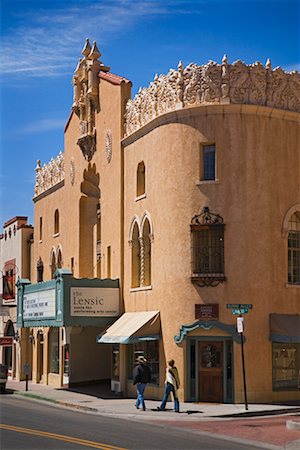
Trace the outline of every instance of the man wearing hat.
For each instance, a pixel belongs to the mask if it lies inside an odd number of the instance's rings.
[[[151,381],[151,373],[149,368],[146,363],[148,362],[144,356],[138,356],[136,361],[136,365],[133,371],[133,383],[137,388],[137,398],[135,406],[138,410],[140,405],[141,405],[144,412],[146,410],[144,398],[144,393],[147,383]]]

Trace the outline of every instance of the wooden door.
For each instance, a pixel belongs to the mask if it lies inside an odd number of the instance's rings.
[[[199,346],[199,378],[198,376],[199,384],[199,400],[205,402],[224,402],[223,383],[223,341],[200,341]]]

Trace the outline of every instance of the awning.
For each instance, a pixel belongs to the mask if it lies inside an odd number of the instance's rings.
[[[270,340],[275,342],[290,343],[300,343],[300,314],[270,314]]]
[[[160,320],[159,311],[148,311],[146,312],[129,312],[125,313],[105,331],[102,335],[98,335],[96,339],[97,343],[113,343],[128,344],[146,340],[156,340],[160,339]]]

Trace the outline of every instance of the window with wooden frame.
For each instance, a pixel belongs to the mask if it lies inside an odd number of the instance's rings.
[[[224,230],[225,226],[223,222],[223,218],[219,215],[210,212],[208,207],[204,207],[200,215],[196,215],[192,218],[191,225],[192,253],[192,281],[196,283],[200,286],[216,286],[225,281],[224,266]]]
[[[216,180],[216,149],[215,144],[211,144],[207,145],[202,145],[201,148],[201,160],[200,177],[201,181],[212,181]]]
[[[59,213],[58,209],[55,210],[54,219],[54,235],[60,234],[59,233]]]
[[[288,283],[298,285],[300,284],[300,211],[296,211],[291,217],[288,223]]]
[[[138,164],[137,173],[137,190],[136,194],[138,198],[139,197],[145,194],[145,165],[143,161],[142,161]]]

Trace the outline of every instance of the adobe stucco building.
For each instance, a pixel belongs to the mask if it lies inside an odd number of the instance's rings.
[[[244,316],[244,341],[248,402],[262,402],[299,399],[298,381],[300,366],[300,132],[300,74],[271,68],[271,63],[247,65],[239,61],[229,64],[225,56],[220,64],[211,62],[203,66],[179,64],[178,69],[156,77],[149,87],[141,89],[134,99],[130,98],[131,83],[127,79],[114,75],[100,62],[98,49],[87,42],[73,79],[74,97],[72,112],[66,126],[64,152],[43,167],[38,162],[34,201],[35,205],[34,267],[30,281],[23,280],[19,283],[20,325],[31,329],[33,352],[33,380],[56,384],[111,379],[112,388],[134,396],[131,380],[132,368],[137,354],[144,354],[152,370],[153,379],[146,392],[149,397],[160,398],[163,392],[166,359],[175,358],[182,382],[180,398],[191,401],[242,402],[244,398],[241,356],[241,336],[236,329],[236,317],[226,305],[253,305]],[[35,306],[37,295],[46,300],[48,293],[52,299],[53,313],[42,312],[34,318],[30,303]],[[102,309],[95,306],[101,297]]]

